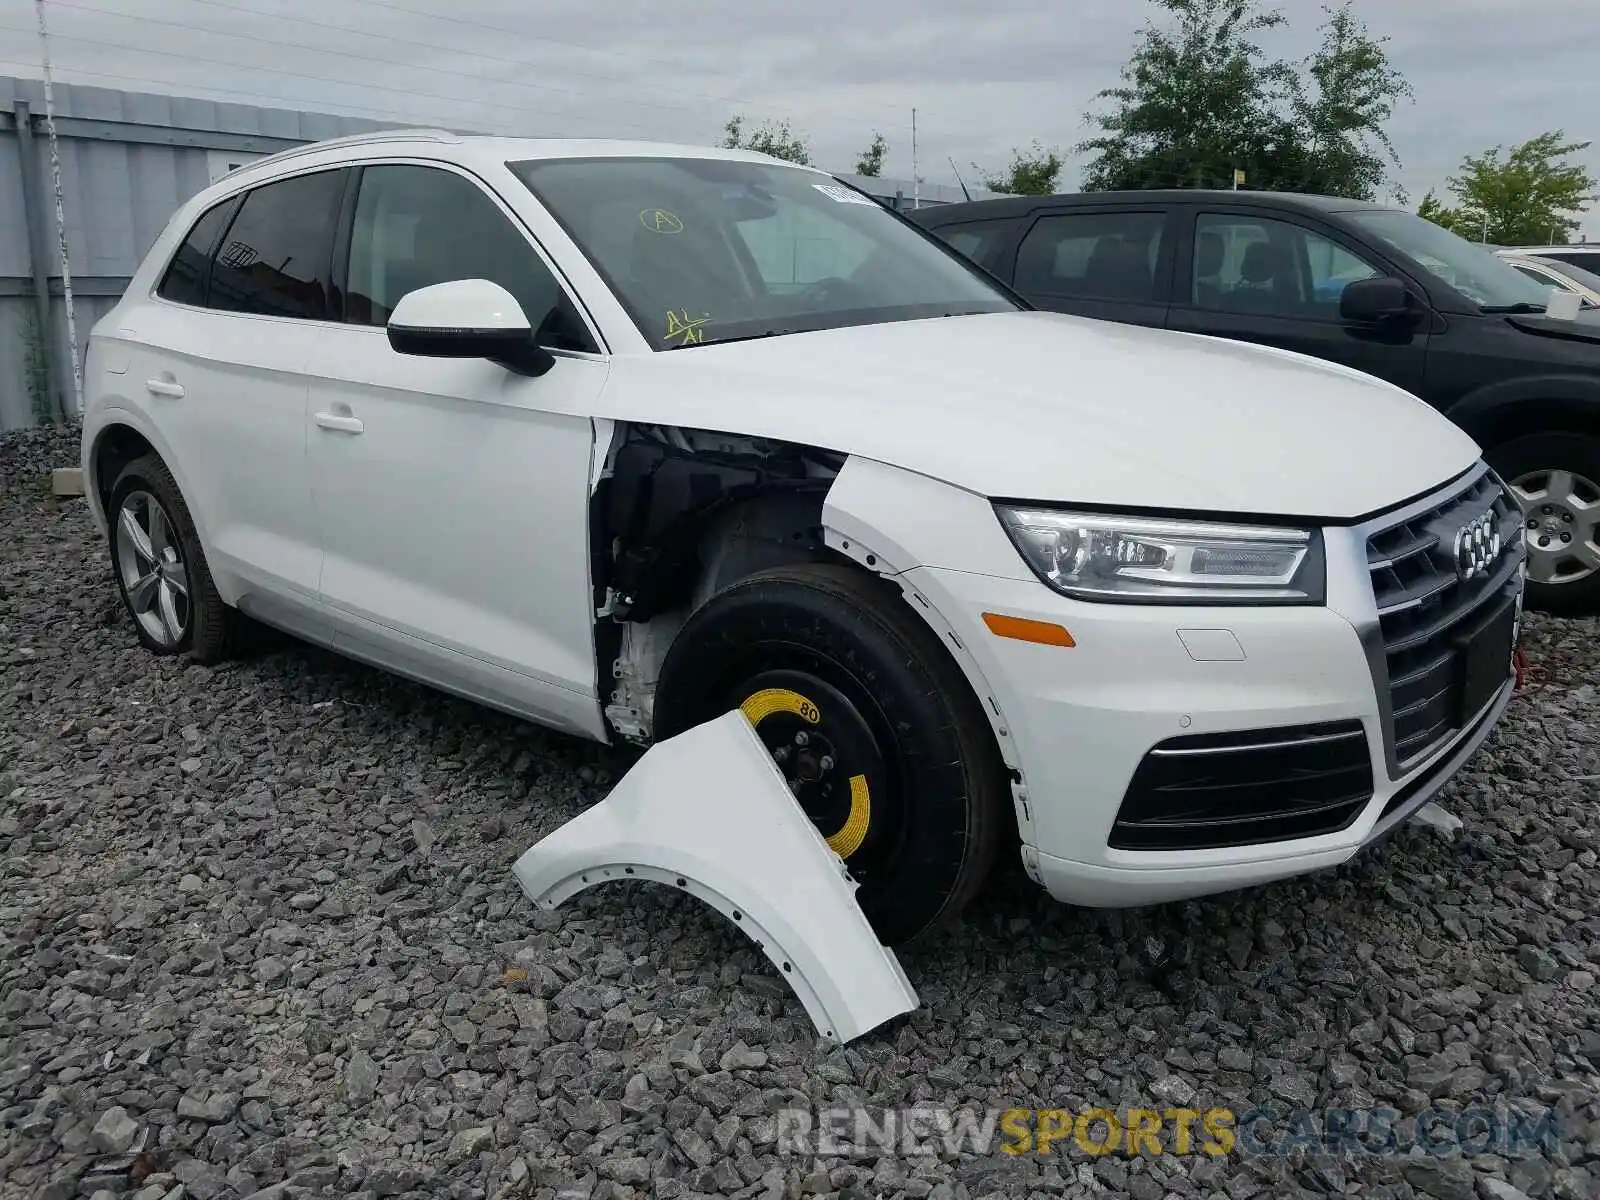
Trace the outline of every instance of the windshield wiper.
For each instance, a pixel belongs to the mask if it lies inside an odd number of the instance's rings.
[[[1518,302],[1513,304],[1480,306],[1480,312],[1487,314],[1541,314],[1547,311],[1547,305],[1528,302]]]

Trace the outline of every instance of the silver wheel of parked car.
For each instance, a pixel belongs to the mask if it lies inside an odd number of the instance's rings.
[[[1572,430],[1557,430],[1529,434],[1495,445],[1491,443],[1485,455],[1522,510],[1524,541],[1528,552],[1526,605],[1533,610],[1560,615],[1589,615],[1600,610],[1600,483],[1600,435]]]
[[[1541,584],[1564,584],[1587,578],[1600,568],[1600,485],[1569,470],[1548,469],[1524,472],[1507,483],[1524,512],[1529,579]]]
[[[176,646],[185,636],[191,616],[189,573],[170,517],[151,493],[135,489],[124,496],[116,516],[115,533],[116,557],[130,612],[149,638],[163,647]]]
[[[136,459],[122,469],[107,494],[106,509],[113,576],[142,645],[159,655],[185,654],[199,663],[216,663],[226,656],[236,630],[235,612],[220,598],[186,502],[167,465],[153,454]]]

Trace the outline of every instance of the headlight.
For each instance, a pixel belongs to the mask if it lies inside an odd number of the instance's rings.
[[[995,510],[1024,559],[1051,587],[1076,598],[1094,601],[1193,604],[1314,604],[1324,602],[1325,566],[1320,535],[1316,530],[1139,518],[998,505]]]

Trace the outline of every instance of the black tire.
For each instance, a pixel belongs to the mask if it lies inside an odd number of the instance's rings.
[[[158,655],[186,654],[194,661],[205,665],[225,659],[233,642],[237,613],[219,597],[189,510],[170,471],[159,457],[149,454],[128,464],[113,483],[106,510],[113,576],[124,605],[142,645]],[[183,606],[173,606],[182,630],[176,638],[156,637],[141,619],[130,592],[118,544],[120,515],[127,501],[136,494],[153,500],[174,536],[175,547],[186,577],[187,597]]]
[[[694,613],[676,637],[664,662],[655,705],[656,736],[663,739],[741,706],[788,776],[801,779],[796,795],[860,884],[856,898],[882,943],[895,946],[958,914],[980,889],[993,861],[1009,796],[1004,769],[978,701],[936,636],[885,583],[851,567],[809,564],[768,569],[728,586]]]
[[[1562,431],[1549,431],[1525,435],[1492,448],[1485,456],[1493,468],[1509,484],[1555,470],[1567,471],[1575,478],[1575,490],[1585,502],[1600,503],[1600,438],[1591,434]],[[1534,579],[1540,537],[1549,537],[1552,550],[1562,545],[1559,540],[1563,530],[1574,527],[1576,523],[1564,523],[1564,513],[1571,511],[1567,505],[1556,503],[1548,515],[1538,505],[1525,510],[1525,519],[1549,523],[1549,528],[1527,529],[1530,575],[1525,602],[1528,607],[1555,615],[1582,616],[1600,612],[1600,569],[1579,577],[1575,567],[1568,570],[1572,577],[1556,582],[1541,582]]]

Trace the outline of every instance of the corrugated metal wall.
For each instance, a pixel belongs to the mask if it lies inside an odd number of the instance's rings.
[[[60,83],[53,91],[78,338],[83,343],[95,321],[107,312],[174,209],[229,165],[307,141],[383,128],[382,122]],[[52,298],[49,336],[70,403],[71,380],[48,147],[44,134],[42,85],[37,81],[0,76],[0,430],[30,425],[49,413],[30,364],[37,361],[37,320],[16,115],[18,101],[31,108],[35,186],[30,201],[44,237],[44,258]]]
[[[60,83],[53,92],[80,359],[92,325],[111,308],[146,251],[180,204],[233,164],[309,141],[385,128],[384,123],[330,115]],[[41,81],[0,76],[0,431],[51,419],[51,391],[60,388],[69,412],[73,403],[51,170],[43,117]],[[48,337],[56,372],[53,381],[39,371],[39,327],[28,219],[30,209],[51,297]],[[901,208],[910,207],[913,188],[907,181],[844,176],[857,186]],[[17,117],[27,117],[32,134],[32,194],[24,203],[23,139]],[[922,184],[921,203],[936,204],[963,199],[957,187]]]

